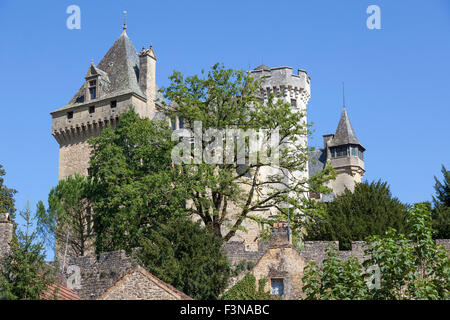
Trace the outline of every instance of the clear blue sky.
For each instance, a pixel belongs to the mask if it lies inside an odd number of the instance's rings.
[[[159,86],[167,85],[169,75],[175,70],[188,74],[195,74],[217,62],[222,62],[228,67],[243,69],[253,68],[263,63],[271,67],[282,66],[305,69],[311,77],[312,96],[308,108],[308,119],[314,123],[314,134],[309,145],[321,147],[323,134],[334,133],[342,108],[341,82],[345,80],[347,109],[359,139],[367,149],[365,157],[366,179],[370,181],[380,179],[388,181],[393,194],[407,203],[430,200],[433,193],[434,175],[440,176],[441,163],[450,169],[450,82],[450,1],[443,0],[417,1],[346,0],[244,1],[79,1],[2,1],[0,5],[0,28],[2,32],[0,43],[1,90],[0,111],[0,163],[7,169],[6,184],[18,190],[17,207],[22,210],[29,199],[33,209],[38,200],[46,200],[50,188],[56,185],[58,176],[58,144],[50,134],[51,120],[50,112],[66,104],[82,84],[92,58],[97,64],[122,31],[123,9],[128,11],[128,34],[138,50],[144,45],[153,44],[157,57],[157,82]],[[381,30],[369,30],[366,26],[366,9],[371,3],[381,7]],[[81,9],[81,30],[66,29],[66,7],[76,3]]]

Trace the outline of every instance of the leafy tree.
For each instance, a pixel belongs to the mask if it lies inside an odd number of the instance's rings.
[[[38,241],[36,232],[32,231],[35,219],[28,208],[18,214],[25,220],[25,231],[18,228],[15,229],[15,233],[11,242],[10,252],[3,257],[0,266],[0,299],[15,300],[19,299],[24,300],[35,300],[40,299],[44,293],[49,293],[48,286],[54,282],[54,269],[44,261],[45,253],[42,243]]]
[[[65,245],[67,243],[71,254],[77,256],[82,256],[86,254],[93,240],[93,220],[91,206],[89,199],[93,191],[93,179],[77,174],[60,181],[57,186],[51,189],[48,199],[48,209],[46,209],[42,201],[37,204],[38,220],[38,230],[40,235],[44,237],[48,244],[52,244],[56,241],[57,245]]]
[[[327,250],[327,257],[323,262],[322,268],[319,268],[316,263],[308,261],[303,273],[303,291],[307,299],[312,300],[346,300],[350,299],[355,300],[368,299],[368,289],[364,279],[362,266],[358,263],[356,258],[352,257],[345,261],[341,260],[335,246],[330,246]]]
[[[11,189],[4,185],[4,180],[3,175],[4,177],[6,173],[1,164],[0,165],[0,213],[9,213],[12,217],[16,210],[14,205],[15,203],[14,196],[17,191],[13,189]]]
[[[271,295],[271,293],[264,290],[266,279],[260,279],[257,288],[256,283],[256,279],[254,275],[248,272],[244,277],[231,288],[222,295],[221,300],[278,300],[278,298]]]
[[[419,203],[410,208],[407,220],[408,236],[399,233],[394,229],[389,229],[384,236],[375,235],[368,238],[363,268],[355,260],[348,262],[347,273],[344,267],[346,263],[339,261],[335,251],[329,251],[321,269],[314,263],[309,263],[304,272],[305,293],[309,299],[374,299],[378,300],[417,299],[449,300],[450,296],[450,261],[447,250],[442,245],[436,245],[432,238],[431,213],[425,203]],[[380,286],[374,286],[370,289],[364,287],[363,277],[370,276],[369,267],[373,266],[379,267],[380,275]]]
[[[434,177],[435,181],[435,196],[433,196],[433,202],[434,206],[433,211],[433,229],[436,231],[433,238],[442,239],[450,239],[450,171],[446,170],[445,166],[442,166],[443,182],[439,181],[437,177]]]
[[[367,182],[355,184],[354,193],[347,189],[332,202],[327,205],[325,214],[321,217],[315,217],[307,224],[306,233],[306,240],[338,240],[340,244],[340,249],[350,249],[351,241],[364,240],[367,236],[374,235],[382,235],[391,227],[401,232],[405,231],[407,212],[406,206],[400,202],[397,198],[392,197],[389,187],[386,182],[383,182],[379,181],[369,183]]]
[[[153,227],[159,222],[163,222],[173,216],[184,215],[184,204],[183,185],[177,182],[180,172],[172,165],[171,154],[173,144],[170,139],[171,131],[167,123],[142,119],[132,109],[121,115],[120,123],[113,129],[108,127],[102,131],[99,137],[89,140],[92,150],[90,163],[91,167],[91,174],[94,180],[94,187],[91,200],[94,208],[94,220],[95,244],[97,252],[108,251],[122,249],[129,251],[134,248],[140,246],[142,238],[148,237]]]
[[[273,208],[279,209],[281,219],[285,220],[288,213],[286,203],[290,205],[291,213],[289,219],[293,228],[297,230],[303,223],[303,216],[312,213],[316,201],[308,201],[304,196],[314,187],[316,192],[328,192],[325,183],[329,178],[332,168],[328,167],[310,181],[305,177],[293,173],[304,172],[308,164],[308,147],[300,142],[301,136],[307,135],[309,131],[303,120],[304,111],[294,110],[290,104],[270,93],[266,102],[260,96],[260,84],[246,72],[224,68],[221,64],[216,64],[206,73],[202,71],[202,75],[186,77],[175,71],[170,78],[171,84],[163,90],[165,97],[172,103],[163,109],[170,117],[182,119],[185,127],[194,129],[194,122],[200,121],[202,125],[201,132],[204,139],[198,141],[194,149],[200,147],[206,160],[207,156],[224,160],[195,162],[195,151],[191,149],[182,154],[195,163],[183,163],[183,176],[187,185],[188,212],[201,219],[206,226],[219,237],[227,241],[234,236],[237,230],[245,230],[242,224],[248,218],[263,223],[267,222],[260,219],[252,213]],[[270,165],[261,161],[264,152],[258,154],[257,161],[246,161],[245,165],[239,164],[237,160],[243,160],[237,151],[242,151],[243,146],[229,145],[225,142],[225,150],[235,150],[232,161],[227,161],[221,149],[214,146],[221,143],[225,137],[216,131],[209,144],[204,137],[211,133],[210,128],[217,130],[231,129],[252,130],[258,131],[279,129],[280,141],[273,146],[279,149],[279,170],[271,173],[264,179],[262,172]],[[262,138],[263,144],[269,145],[268,136]],[[272,157],[276,153],[266,153]]]
[[[148,238],[143,239],[142,248],[137,253],[138,258],[147,269],[159,278],[194,298],[204,300],[217,299],[226,286],[230,272],[229,264],[221,249],[222,241],[217,238],[206,229],[186,218],[171,218],[168,223],[160,224],[152,230]]]

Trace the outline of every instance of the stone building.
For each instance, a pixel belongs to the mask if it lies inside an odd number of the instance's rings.
[[[10,243],[13,235],[14,229],[14,224],[9,218],[9,214],[7,213],[0,213],[0,259],[6,254],[9,252]]]

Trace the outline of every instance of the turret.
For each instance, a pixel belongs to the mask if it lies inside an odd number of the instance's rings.
[[[327,157],[333,167],[337,172],[337,176],[336,180],[330,183],[335,195],[339,195],[347,188],[352,191],[354,190],[355,183],[360,182],[365,172],[364,167],[364,147],[357,138],[354,130],[348,116],[345,106],[344,106],[336,132],[334,135],[324,135],[324,147],[327,152]]]

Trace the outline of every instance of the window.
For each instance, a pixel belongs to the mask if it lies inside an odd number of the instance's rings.
[[[283,295],[284,291],[284,284],[283,279],[271,279],[271,294],[274,295]]]
[[[295,99],[291,99],[291,107],[296,108],[297,108],[297,100]]]
[[[91,100],[96,99],[96,87],[93,87],[89,89],[90,94],[90,98]]]
[[[89,114],[91,114],[95,113],[95,106],[90,106],[89,109]]]
[[[363,160],[363,153],[359,148],[358,153],[358,155],[361,160]]]
[[[176,118],[172,118],[171,121],[172,130],[176,130]]]
[[[117,101],[115,100],[113,101],[111,101],[110,104],[111,109],[112,109],[116,108],[117,104]]]
[[[180,129],[184,128],[184,122],[183,118],[180,117],[179,120],[179,127]]]
[[[96,80],[91,81],[89,82],[89,86],[92,86],[90,87],[96,86]]]
[[[67,119],[72,119],[73,117],[73,111],[69,111],[71,112],[67,112]]]
[[[353,156],[357,156],[358,148],[353,146],[351,148],[351,155]]]

